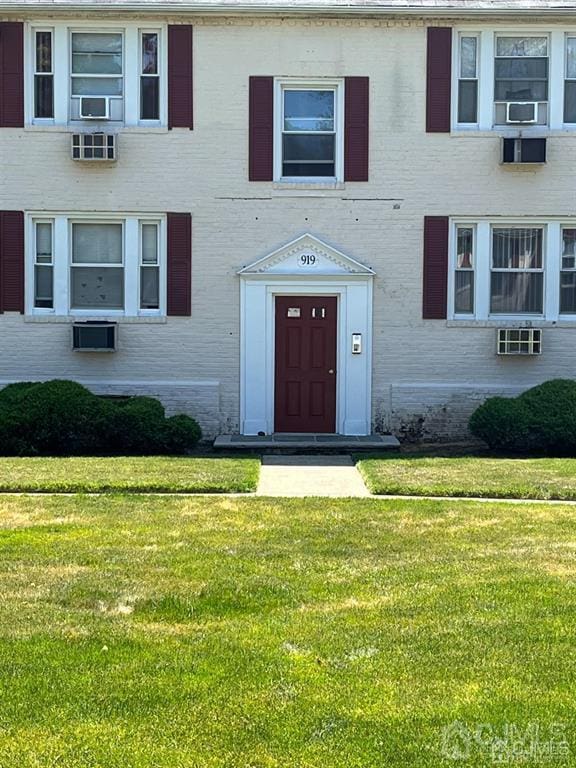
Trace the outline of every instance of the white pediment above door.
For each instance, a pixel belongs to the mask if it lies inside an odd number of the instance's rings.
[[[320,276],[357,275],[371,276],[375,274],[372,269],[344,254],[310,234],[305,234],[249,265],[244,267],[237,273],[242,276],[255,275],[286,275],[308,277]]]

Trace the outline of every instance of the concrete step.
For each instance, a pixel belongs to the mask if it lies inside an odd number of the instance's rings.
[[[375,434],[367,436],[351,436],[335,434],[298,434],[276,433],[271,435],[261,436],[231,435],[219,435],[214,442],[214,449],[230,451],[240,450],[284,452],[301,451],[327,452],[348,451],[378,451],[399,449],[400,444],[396,436]]]

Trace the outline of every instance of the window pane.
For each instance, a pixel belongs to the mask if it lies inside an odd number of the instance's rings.
[[[576,123],[576,81],[565,81],[564,108],[564,122],[569,123]]]
[[[52,225],[49,223],[38,223],[36,226],[36,263],[52,263]]]
[[[493,229],[493,244],[492,263],[494,268],[501,269],[542,269],[542,246],[543,234],[542,229]]]
[[[141,267],[141,309],[159,309],[159,272],[158,268],[152,267]]]
[[[50,31],[36,32],[36,72],[41,73],[52,73],[52,35]]]
[[[72,74],[122,74],[122,54],[97,54],[79,53],[72,56]]]
[[[548,85],[547,81],[511,80],[497,80],[495,83],[495,101],[547,101],[548,97]]]
[[[334,130],[334,91],[313,91],[284,90],[284,130],[329,131]]]
[[[74,33],[72,36],[72,53],[79,53],[116,54],[122,54],[122,35],[115,33]]]
[[[157,233],[157,224],[142,224],[142,263],[147,264],[158,264],[158,250],[157,246],[158,242]]]
[[[576,229],[564,229],[562,233],[563,242],[562,257],[562,269],[572,269],[576,268]]]
[[[284,162],[283,165],[282,175],[285,177],[318,177],[333,178],[335,175],[335,163],[308,163]]]
[[[72,96],[82,96],[86,95],[91,96],[122,96],[122,78],[79,77],[72,77]]]
[[[458,101],[458,123],[477,123],[477,90],[478,84],[476,80],[460,80],[458,86],[459,90]]]
[[[73,242],[72,253],[72,259],[74,263],[111,264],[122,264],[122,224],[73,224],[72,237]]]
[[[471,269],[466,271],[455,271],[455,313],[473,313],[474,281],[474,273]]]
[[[476,78],[477,43],[477,38],[473,37],[462,37],[460,43],[460,77],[465,78]]]
[[[159,119],[159,77],[152,77],[145,76],[141,78],[141,120],[155,120]]]
[[[158,73],[158,61],[157,57],[158,49],[158,35],[155,33],[142,33],[142,73],[150,75]]]
[[[560,279],[560,312],[565,313],[576,314],[576,272],[561,272]]]
[[[35,291],[34,306],[40,308],[53,308],[53,271],[52,266],[44,265],[37,265],[35,268]]]
[[[525,79],[529,80],[544,79],[548,78],[548,59],[495,59],[495,77],[498,79]]]
[[[53,111],[53,75],[36,75],[34,79],[34,114],[36,118],[52,118],[54,114]]]
[[[543,273],[512,272],[491,272],[491,313],[498,313],[511,314],[524,313],[541,314],[543,309]]]
[[[457,269],[469,269],[473,268],[473,228],[458,227],[457,232]]]
[[[123,268],[81,267],[71,267],[72,287],[71,307],[79,309],[123,309],[123,276],[124,272]]]
[[[566,43],[566,77],[576,79],[576,37],[568,37]]]
[[[284,161],[291,161],[295,162],[300,161],[324,161],[333,162],[335,154],[335,139],[334,135],[292,134],[285,134],[283,137],[283,155]]]
[[[547,37],[497,37],[496,56],[547,56]]]

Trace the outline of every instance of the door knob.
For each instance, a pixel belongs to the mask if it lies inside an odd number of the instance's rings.
[[[328,373],[330,374],[334,374],[334,369],[329,369]]]

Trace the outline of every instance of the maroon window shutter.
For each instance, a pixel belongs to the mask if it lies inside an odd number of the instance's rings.
[[[24,312],[24,213],[19,211],[0,211],[0,312]]]
[[[369,133],[369,77],[345,77],[345,114],[344,118],[345,126],[344,149],[344,181],[351,181],[364,182],[368,181]]]
[[[249,78],[249,181],[273,181],[273,164],[274,110],[273,105],[274,83],[273,77],[265,76],[254,76]]]
[[[423,319],[446,319],[447,315],[448,250],[449,223],[448,217],[435,216],[424,218],[424,253],[423,276]]]
[[[0,127],[24,127],[24,83],[23,60],[23,22],[1,22],[0,27]]]
[[[192,248],[191,213],[167,213],[167,314],[171,316],[191,316],[191,270]]]
[[[193,128],[193,72],[192,25],[168,25],[168,128]]]
[[[451,116],[451,69],[452,47],[452,29],[444,27],[429,27],[427,31],[427,90],[426,129],[428,133],[443,132],[450,132]]]

